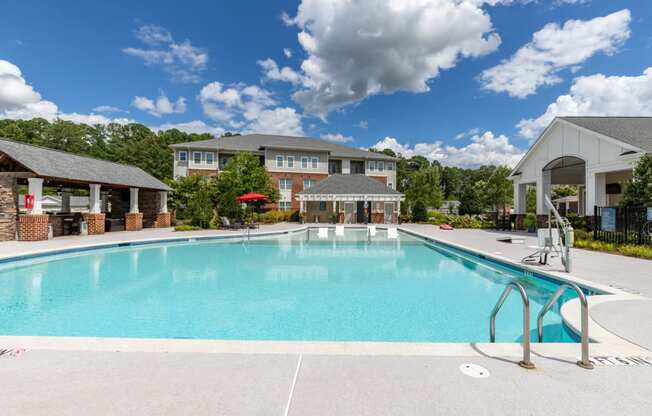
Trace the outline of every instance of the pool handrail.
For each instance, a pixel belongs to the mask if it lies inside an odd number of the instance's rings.
[[[521,297],[523,304],[523,359],[517,364],[526,369],[534,369],[535,365],[531,362],[530,343],[530,319],[529,298],[523,286],[519,283],[515,281],[512,281],[507,284],[498,301],[491,312],[490,321],[490,342],[495,343],[495,322],[496,316],[502,307],[505,301],[510,294],[513,288],[517,289]]]
[[[545,315],[552,307],[566,289],[572,289],[577,293],[581,308],[581,360],[577,362],[577,365],[586,369],[593,369],[593,365],[589,359],[589,325],[588,320],[589,316],[588,311],[588,301],[584,293],[576,284],[570,283],[562,283],[541,310],[538,315],[537,320],[537,327],[538,341],[543,342],[543,319]]]

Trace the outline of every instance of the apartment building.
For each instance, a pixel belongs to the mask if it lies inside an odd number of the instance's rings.
[[[312,138],[257,134],[239,136],[223,137],[203,141],[175,144],[171,146],[174,151],[174,177],[194,175],[217,175],[237,152],[249,152],[260,157],[280,194],[280,199],[276,208],[282,210],[293,210],[302,208],[296,194],[308,189],[331,175],[364,175],[381,183],[391,190],[396,190],[396,158],[385,155]]]

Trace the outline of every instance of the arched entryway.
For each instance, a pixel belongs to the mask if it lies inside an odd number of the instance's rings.
[[[564,156],[553,160],[543,167],[542,178],[543,190],[544,194],[549,196],[552,201],[564,216],[570,211],[583,215],[585,211],[586,199],[586,162],[581,158],[574,156]],[[576,190],[576,195],[563,198],[554,198],[554,188],[560,186],[569,186]],[[537,212],[539,215],[547,213],[545,204],[541,207],[538,206]]]

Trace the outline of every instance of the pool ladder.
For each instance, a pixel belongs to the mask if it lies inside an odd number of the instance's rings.
[[[586,369],[593,369],[593,365],[589,359],[589,343],[588,302],[584,293],[578,286],[572,283],[563,283],[551,297],[539,313],[537,319],[537,325],[538,341],[543,342],[543,319],[545,315],[552,307],[567,288],[572,289],[576,292],[581,306],[581,360],[577,362],[577,365]]]
[[[530,355],[530,321],[529,298],[523,286],[519,282],[512,281],[507,285],[493,309],[490,318],[490,342],[495,343],[495,322],[496,316],[502,307],[505,301],[513,289],[517,290],[521,296],[523,304],[523,358],[518,364],[522,367],[528,369],[534,369],[535,365],[531,362]]]
[[[576,363],[581,367],[587,369],[592,369],[593,365],[589,359],[588,312],[588,302],[585,295],[577,285],[570,283],[563,283],[551,297],[539,313],[537,319],[537,325],[538,341],[543,342],[543,319],[545,315],[552,307],[564,291],[568,288],[572,289],[577,293],[581,306],[581,360]],[[496,316],[513,289],[517,289],[521,297],[523,304],[523,358],[519,363],[520,366],[527,369],[534,369],[535,367],[530,358],[531,354],[529,298],[523,286],[519,282],[512,281],[507,285],[493,309],[490,318],[490,342],[495,343],[495,322]]]

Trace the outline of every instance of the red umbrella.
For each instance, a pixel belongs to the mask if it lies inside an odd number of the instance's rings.
[[[250,192],[236,198],[236,201],[239,203],[255,201],[263,200],[268,198],[268,196],[266,195],[256,193],[252,192]]]

